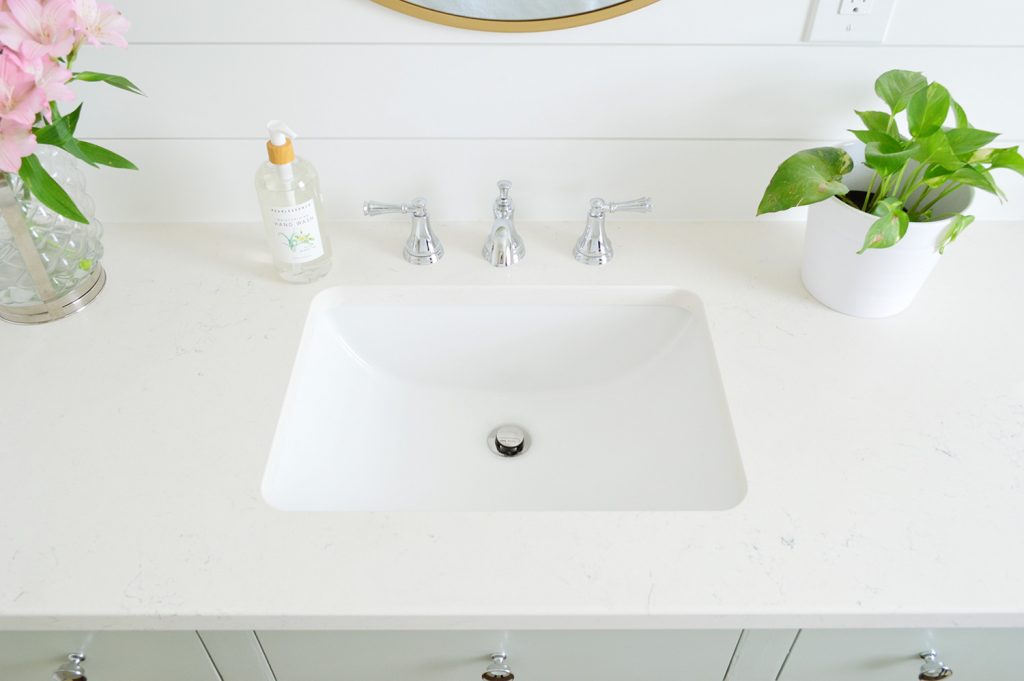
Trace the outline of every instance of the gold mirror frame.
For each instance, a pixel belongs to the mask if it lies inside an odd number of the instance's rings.
[[[538,32],[564,29],[599,22],[626,14],[652,4],[658,0],[625,0],[605,8],[568,16],[546,19],[524,20],[494,20],[473,18],[448,13],[426,8],[405,0],[373,0],[379,4],[389,8],[420,19],[456,27],[481,31],[504,32]]]

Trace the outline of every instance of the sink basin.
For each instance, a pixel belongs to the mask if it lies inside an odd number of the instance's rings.
[[[315,298],[309,311],[263,481],[263,497],[275,509],[305,511],[586,511],[723,510],[737,505],[745,495],[746,483],[702,303],[693,293],[669,287],[394,287],[370,286],[329,288]],[[495,443],[494,430],[507,424],[522,429],[526,442],[503,431],[503,444]]]

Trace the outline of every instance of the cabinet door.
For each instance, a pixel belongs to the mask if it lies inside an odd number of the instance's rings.
[[[917,681],[922,661],[918,653],[931,649],[938,651],[938,658],[953,670],[953,681],[1022,681],[1021,657],[1024,646],[1024,630],[1002,629],[967,629],[901,630],[882,629],[878,630],[802,630],[780,675],[780,681]]]
[[[723,681],[740,631],[582,631],[336,632],[258,632],[258,636],[277,681],[392,681],[403,678],[414,678],[418,681],[478,681],[494,652],[508,653],[507,662],[517,678],[532,681],[560,681],[581,677],[591,681]]]
[[[0,632],[0,678],[4,681],[49,681],[53,671],[67,660],[67,655],[72,652],[82,652],[87,656],[83,666],[88,678],[100,681],[217,681],[218,676],[196,633],[187,632]]]

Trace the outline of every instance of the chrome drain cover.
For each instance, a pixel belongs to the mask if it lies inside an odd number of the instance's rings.
[[[515,457],[523,453],[529,448],[530,442],[529,436],[524,429],[519,426],[510,424],[504,424],[492,430],[487,437],[487,445],[493,453],[506,458]]]

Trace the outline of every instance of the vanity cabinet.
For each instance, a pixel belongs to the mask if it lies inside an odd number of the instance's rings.
[[[951,681],[1016,681],[1022,680],[1021,654],[1024,649],[1024,629],[901,629],[839,630],[802,630],[796,640],[777,681],[917,681],[923,660],[918,653],[934,649],[939,660],[951,669]]]
[[[737,630],[695,631],[421,631],[375,632],[260,631],[256,633],[277,681],[392,681],[409,677],[421,681],[478,680],[491,661],[491,653],[507,653],[507,664],[518,679],[526,681],[560,681],[576,678],[592,681],[659,681],[676,678],[688,681],[723,681],[741,632]]]
[[[82,667],[89,678],[97,681],[220,681],[217,672],[196,631],[178,632],[0,632],[0,678],[4,681],[50,681],[52,673],[68,659],[68,653],[82,652],[86,655]]]

